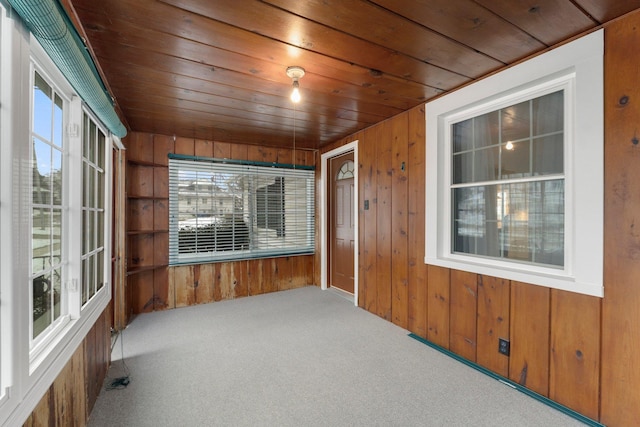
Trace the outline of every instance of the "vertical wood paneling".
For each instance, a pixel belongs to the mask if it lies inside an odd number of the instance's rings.
[[[194,139],[178,137],[175,141],[175,154],[187,155],[191,155],[191,156],[195,155],[195,144]]]
[[[292,275],[293,272],[292,267],[294,257],[282,257],[276,258],[277,284],[279,291],[285,290],[289,290],[293,288]]]
[[[601,406],[601,423],[613,426],[624,426],[637,424],[640,419],[640,362],[640,287],[637,282],[640,277],[640,233],[635,229],[640,209],[640,192],[637,187],[640,182],[640,146],[635,143],[638,139],[638,119],[640,115],[640,68],[638,64],[640,56],[640,12],[635,12],[605,28],[605,165],[604,282],[605,296],[602,307]]]
[[[230,147],[230,158],[237,160],[248,160],[248,145],[240,144],[231,144]]]
[[[194,266],[179,266],[177,267],[173,267],[174,272],[173,277],[174,282],[173,287],[175,294],[175,304],[176,308],[194,305],[196,301],[194,285],[195,280],[194,273]]]
[[[249,295],[249,285],[248,266],[250,261],[239,261],[234,263],[235,267],[235,272],[236,284],[234,288],[235,297],[245,297]]]
[[[161,199],[159,200],[153,200],[153,230],[157,231],[161,230],[165,231],[169,229],[169,217],[168,210],[169,206],[168,200]]]
[[[130,197],[154,197],[154,188],[153,179],[154,170],[153,166],[140,165],[136,164],[129,164],[127,168],[127,195]]]
[[[262,292],[267,293],[276,292],[278,289],[278,282],[277,284],[278,276],[276,259],[273,258],[261,259],[263,268],[262,273]]]
[[[154,288],[153,307],[154,311],[163,310],[175,307],[175,301],[170,296],[168,267],[161,267],[153,270],[153,290]]]
[[[432,342],[446,349],[449,349],[449,337],[450,333],[449,329],[450,295],[450,273],[449,269],[441,267],[429,265],[427,269],[427,281],[429,285],[428,291],[427,310],[427,339]]]
[[[408,330],[424,338],[427,338],[427,268],[424,262],[425,234],[425,137],[425,119],[424,106],[412,109],[409,113],[408,122],[409,133],[408,154],[408,268]]]
[[[225,159],[232,158],[231,153],[231,144],[223,142],[215,141],[213,147],[214,148],[213,157],[218,158]]]
[[[155,219],[154,214],[155,209],[153,200],[149,199],[130,199],[128,202],[127,229],[131,231],[142,230],[153,230],[155,225],[154,224]]]
[[[154,236],[151,234],[138,234],[129,236],[128,260],[129,269],[154,265]]]
[[[195,140],[194,153],[195,156],[211,158],[214,157],[214,145],[213,141],[201,140]]]
[[[176,308],[176,303],[175,280],[175,267],[167,267],[167,280],[168,282],[167,287],[167,291],[166,308],[171,309]]]
[[[173,153],[175,149],[174,144],[173,137],[161,135],[153,135],[153,162],[158,165],[168,166],[168,154]]]
[[[47,390],[23,425],[24,427],[85,426],[90,412],[101,390],[110,360],[110,328],[111,323],[110,310],[108,306],[102,313],[54,381]]]
[[[153,147],[154,136],[151,134],[134,132],[128,135],[127,135],[125,143],[127,150],[127,159],[150,163],[154,162],[154,150],[150,148]]]
[[[214,301],[214,290],[217,284],[215,279],[216,277],[215,264],[207,263],[194,266],[195,302],[197,304],[209,303]]]
[[[235,287],[237,282],[236,273],[236,267],[237,263],[219,263],[215,264],[216,278],[216,286],[214,290],[214,300],[218,301],[236,298],[235,297]]]
[[[408,322],[408,237],[407,233],[408,227],[408,175],[407,171],[408,159],[408,114],[406,113],[398,116],[391,121],[391,136],[392,162],[391,166],[392,174],[391,208],[392,212],[391,218],[392,248],[392,276],[391,280],[392,290],[392,321],[399,326],[406,329]]]
[[[36,407],[32,412],[23,425],[23,427],[32,427],[55,426],[55,402],[53,401],[51,387],[50,387],[41,399]]]
[[[477,274],[471,273],[451,269],[450,276],[449,343],[449,349],[455,353],[471,361],[476,361],[477,317]]]
[[[129,287],[128,291],[128,301],[129,313],[139,314],[153,311],[154,301],[154,292],[153,285],[154,272],[150,270],[128,276],[127,286]]]
[[[376,144],[376,162],[377,190],[376,194],[377,202],[376,206],[377,214],[376,235],[377,239],[376,248],[376,279],[377,301],[377,315],[387,320],[391,320],[391,307],[392,303],[391,286],[392,236],[391,222],[392,218],[392,149],[393,131],[390,121],[385,121],[379,127]]]
[[[153,196],[156,197],[160,197],[169,198],[169,180],[168,167],[164,166],[154,166],[153,169],[153,187],[154,185]]]
[[[598,419],[599,415],[600,331],[600,306],[601,302],[599,298],[551,289],[551,347],[549,393],[550,398],[594,419]]]
[[[509,357],[498,353],[499,338],[509,339],[510,310],[510,281],[482,275],[478,275],[477,333],[477,363],[503,376],[508,378]]]
[[[257,295],[265,293],[264,286],[263,269],[263,259],[253,260],[248,261],[248,269],[247,271],[248,275],[249,291],[249,295]]]
[[[363,132],[363,140],[359,145],[359,162],[360,166],[359,185],[362,189],[363,199],[363,205],[368,202],[369,208],[365,210],[361,220],[360,246],[359,250],[361,255],[363,268],[361,275],[359,290],[364,301],[363,306],[368,312],[377,313],[377,290],[376,286],[377,276],[377,202],[376,146],[377,138],[377,126]]]
[[[544,396],[548,396],[549,386],[549,366],[550,306],[550,289],[519,282],[511,282],[510,334],[511,352],[509,360],[509,378],[514,381]]]

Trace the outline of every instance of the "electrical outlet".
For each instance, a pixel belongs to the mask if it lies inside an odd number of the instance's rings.
[[[510,354],[510,343],[509,341],[505,339],[499,338],[499,344],[498,349],[499,353],[504,354],[502,355],[509,356]]]

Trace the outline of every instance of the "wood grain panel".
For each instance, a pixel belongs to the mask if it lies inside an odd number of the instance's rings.
[[[197,139],[196,138],[194,146],[194,154],[195,156],[211,158],[214,157],[214,145],[213,141]]]
[[[474,76],[481,75],[502,65],[500,62],[454,41],[389,11],[358,0],[329,0],[300,2],[293,4],[284,0],[267,0],[268,3],[284,6],[295,13],[336,29],[393,49],[406,54],[412,58],[427,59],[430,63],[466,76]]]
[[[449,344],[449,349],[453,352],[471,361],[476,361],[477,340],[477,274],[455,270],[451,270],[450,275]]]
[[[509,378],[514,381],[544,396],[549,396],[550,311],[550,289],[514,281],[511,285],[510,334],[511,352],[509,360]]]
[[[154,269],[153,274],[154,301],[153,305],[154,311],[157,311],[175,308],[175,296],[170,288],[169,283],[170,283],[169,274],[170,269],[167,267],[163,267]]]
[[[266,162],[277,162],[277,148],[255,145],[249,145],[247,148],[248,151],[247,156],[247,160],[253,161]]]
[[[168,154],[174,152],[174,141],[173,137],[164,135],[153,135],[153,162],[158,165],[168,166]]]
[[[128,257],[128,262],[127,264],[129,269],[133,269],[141,267],[150,266],[154,265],[154,258],[155,254],[154,245],[154,236],[151,234],[140,234],[129,236]]]
[[[455,40],[459,41],[493,58],[506,63],[527,56],[530,52],[544,48],[543,44],[516,26],[496,15],[472,0],[459,0],[454,2],[446,0],[374,0],[373,2],[397,13]]]
[[[176,267],[167,267],[167,279],[168,281],[167,286],[166,307],[167,309],[171,309],[176,308],[176,296],[175,283],[176,285],[175,278],[175,271]]]
[[[605,119],[604,254],[604,282],[605,296],[602,307],[601,404],[601,422],[607,425],[634,425],[640,418],[640,364],[637,359],[640,352],[640,288],[637,281],[640,276],[640,238],[636,226],[640,209],[640,193],[637,186],[640,181],[640,147],[632,142],[637,139],[637,123],[640,116],[640,69],[637,64],[640,53],[640,13],[636,13],[605,27]],[[626,2],[615,2],[622,7]]]
[[[391,280],[392,288],[392,322],[406,330],[408,323],[408,205],[408,173],[407,169],[408,161],[408,114],[404,113],[391,119],[392,173],[392,199],[391,206],[392,214],[391,218],[392,246],[392,276]]]
[[[231,299],[235,298],[235,288],[238,282],[237,275],[243,264],[234,262],[232,263],[220,263],[216,265],[217,276],[218,280],[218,288],[220,290],[215,293],[217,301]]]
[[[265,293],[264,287],[263,266],[263,259],[253,260],[248,261],[248,277],[249,285],[248,287],[249,291],[249,295],[257,295]]]
[[[487,9],[504,18],[511,23],[547,45],[553,45],[593,27],[594,21],[572,2],[558,2],[554,0],[542,0],[517,2],[488,0],[477,0],[478,3]]]
[[[376,216],[377,221],[376,226],[376,278],[377,300],[377,315],[387,320],[391,320],[392,300],[392,273],[391,269],[392,261],[392,202],[392,151],[393,129],[389,120],[379,125],[376,142],[376,181],[377,187],[376,196],[377,200],[376,207],[377,211]]]
[[[231,156],[230,154],[230,158],[237,160],[247,160],[248,158],[248,146],[244,144],[231,144],[230,150]]]
[[[84,346],[80,345],[76,350],[68,363],[64,367],[51,386],[51,390],[53,397],[55,412],[53,425],[58,426],[68,426],[83,425],[87,418],[86,407],[86,395],[84,371]]]
[[[478,275],[477,333],[477,363],[482,366],[504,377],[508,377],[509,369],[509,357],[498,353],[499,338],[510,340],[510,281],[488,276]]]
[[[177,137],[175,141],[175,154],[187,155],[191,155],[191,156],[195,155],[195,143],[194,139],[190,138],[181,137]]]
[[[427,310],[427,339],[432,342],[446,349],[449,349],[449,344],[450,328],[449,324],[450,302],[450,273],[449,269],[432,265],[428,265],[427,270],[428,291]]]
[[[33,427],[54,426],[55,404],[53,400],[53,396],[51,387],[49,387],[37,405],[24,423],[22,427]]]
[[[262,264],[263,268],[262,273],[262,292],[267,293],[276,292],[278,289],[278,278],[277,263],[275,258],[267,258],[262,260]]]
[[[248,266],[251,261],[238,261],[234,263],[234,274],[236,281],[234,288],[234,298],[245,297],[249,295],[249,285]]]
[[[160,197],[169,198],[169,174],[168,167],[164,166],[158,166],[153,168],[153,197]]]
[[[292,288],[292,264],[291,257],[279,257],[275,259],[275,273],[274,277],[276,286],[278,291],[287,290]]]
[[[218,286],[216,278],[216,264],[208,263],[194,266],[195,302],[197,304],[209,303],[214,301],[215,290]]]
[[[408,120],[408,160],[407,164],[408,178],[408,326],[408,330],[426,339],[427,335],[427,268],[424,262],[425,236],[425,191],[425,118],[424,105],[410,110]]]
[[[127,149],[127,157],[129,160],[149,163],[153,163],[154,159],[153,140],[153,135],[147,133],[133,132],[128,134],[124,143]]]
[[[377,313],[377,290],[376,286],[377,272],[377,178],[375,161],[376,157],[376,146],[378,127],[368,128],[364,133],[363,143],[359,144],[359,160],[360,166],[359,185],[363,191],[364,203],[368,203],[369,208],[364,210],[364,213],[360,219],[362,223],[360,226],[363,231],[360,235],[360,250],[363,260],[363,268],[359,290],[363,295],[364,303],[363,307],[369,312]]]
[[[127,203],[128,207],[127,224],[127,231],[135,231],[144,230],[146,231],[154,229],[154,201],[150,199],[129,199]]]
[[[141,313],[152,312],[154,307],[154,289],[153,285],[154,279],[154,273],[152,269],[128,276],[127,285],[127,314],[139,314]]]
[[[567,406],[593,419],[599,419],[600,337],[601,300],[595,297],[551,289],[551,346],[549,390],[549,398]]]
[[[146,166],[133,164],[129,164],[127,168],[127,195],[130,197],[153,197],[154,193],[154,168],[151,166]]]
[[[153,230],[158,231],[165,231],[169,229],[169,205],[168,200],[153,200]]]
[[[194,305],[196,300],[195,291],[195,287],[194,266],[180,266],[176,267],[173,267],[173,275],[168,276],[171,280],[172,276],[174,282],[172,286],[175,293],[175,306],[176,308]]]
[[[231,158],[236,158],[231,156],[231,144],[226,142],[214,141],[214,150],[213,157],[216,158],[226,159]]]

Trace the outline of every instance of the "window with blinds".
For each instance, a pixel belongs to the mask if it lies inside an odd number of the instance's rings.
[[[257,164],[217,159],[170,155],[169,164],[169,212],[170,228],[169,261],[170,265],[291,255],[313,254],[315,239],[314,172],[312,167],[304,166]]]

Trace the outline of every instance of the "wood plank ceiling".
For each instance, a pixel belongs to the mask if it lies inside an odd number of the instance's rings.
[[[294,132],[297,147],[318,148],[401,112],[547,48],[594,29],[604,23],[640,7],[639,0],[219,0],[61,0],[88,45],[115,100],[118,113],[129,130],[200,139],[282,146],[292,145]],[[289,98],[293,83],[284,71],[292,64],[304,67],[307,74],[299,81],[303,100],[294,107]]]

